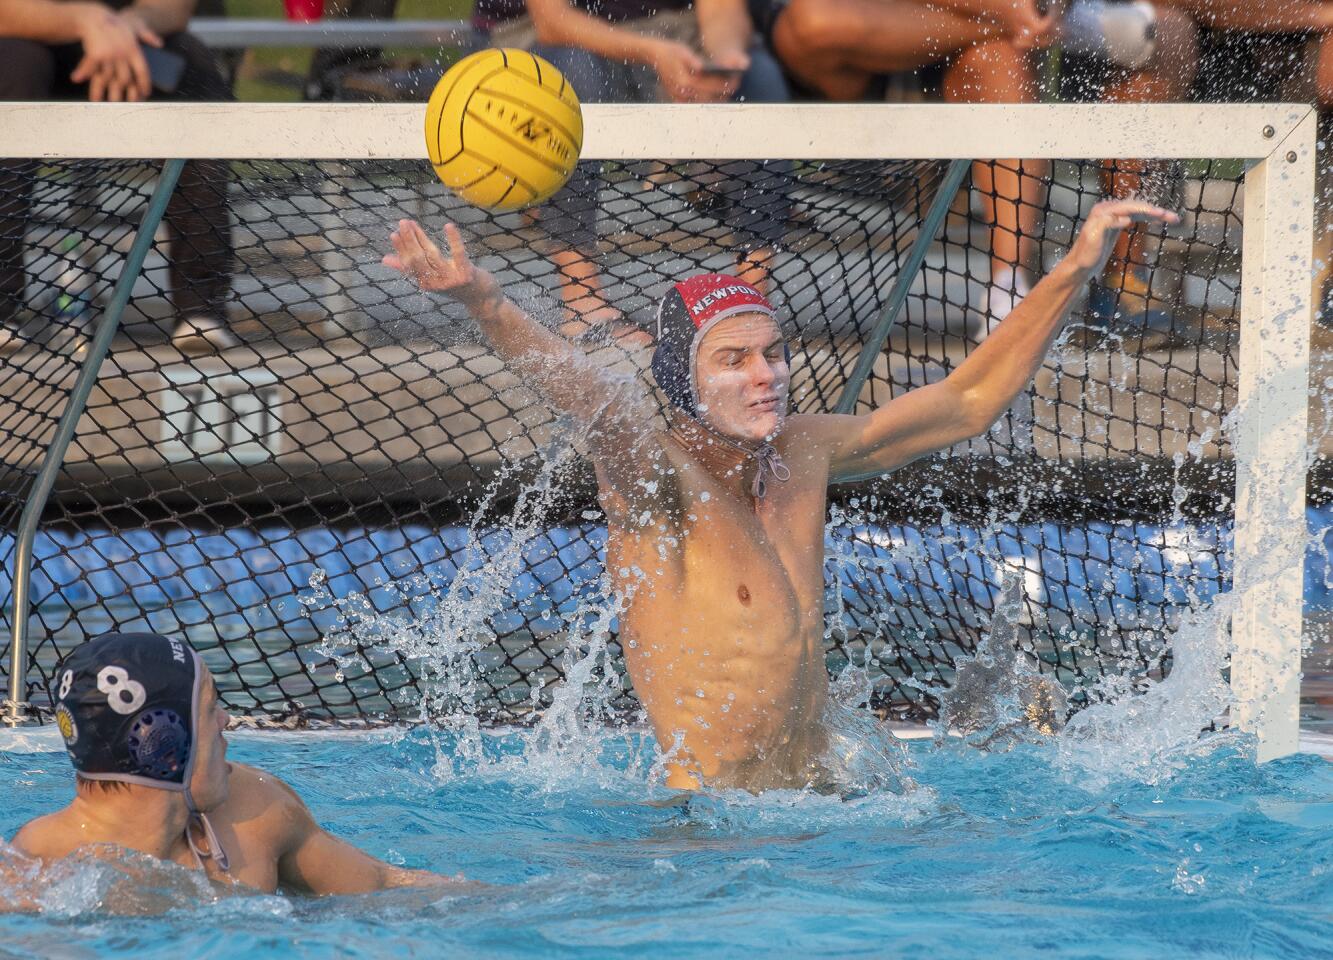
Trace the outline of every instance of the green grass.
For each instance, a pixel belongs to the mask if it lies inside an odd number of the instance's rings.
[[[237,73],[236,93],[238,100],[268,102],[299,101],[314,51],[308,47],[292,48],[263,48],[246,51]],[[434,19],[445,20],[464,19],[470,16],[474,0],[399,0],[397,14],[399,19]],[[228,16],[240,18],[283,19],[282,4],[277,0],[226,0],[225,7]],[[385,54],[394,59],[433,58],[438,55],[447,62],[457,56],[457,50],[405,49],[390,49]]]

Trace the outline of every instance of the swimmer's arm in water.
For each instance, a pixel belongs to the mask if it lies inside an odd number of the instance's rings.
[[[987,431],[1032,379],[1060,331],[1083,284],[1102,270],[1122,230],[1136,223],[1178,224],[1178,215],[1148,203],[1126,200],[1102,202],[1094,206],[1065,259],[1046,275],[979,346],[947,378],[897,397],[868,415],[820,417],[822,434],[831,442],[830,481],[843,482],[879,475]]]
[[[38,894],[42,887],[36,882],[43,864],[42,858],[23,842],[27,833],[30,844],[33,826],[38,820],[29,822],[16,833],[11,844],[7,844],[0,840],[0,914],[12,912],[31,912],[40,908],[40,900]]]
[[[271,795],[271,802],[279,807],[283,823],[281,846],[278,858],[278,882],[281,887],[320,896],[361,894],[400,887],[445,885],[463,878],[448,878],[428,871],[399,868],[379,861],[350,844],[333,836],[319,826],[302,800],[289,786],[271,775],[263,774],[264,787]]]
[[[575,346],[542,325],[506,298],[494,276],[470,262],[457,226],[447,223],[444,230],[450,251],[446,257],[415,221],[402,220],[390,238],[395,252],[383,258],[384,264],[403,273],[424,291],[444,293],[463,304],[478,323],[484,336],[504,362],[531,386],[541,391],[555,407],[572,416],[585,427],[593,459],[605,468],[611,480],[626,494],[641,496],[642,464],[657,461],[661,455],[651,399],[636,377],[609,373]]]

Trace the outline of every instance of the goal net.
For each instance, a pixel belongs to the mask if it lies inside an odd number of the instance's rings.
[[[1130,686],[1170,670],[1169,639],[1185,612],[1234,589],[1232,680],[1242,715],[1270,755],[1294,749],[1299,664],[1314,116],[1291,106],[1026,107],[842,106],[586,107],[587,143],[577,177],[535,214],[491,215],[454,199],[425,163],[418,106],[26,105],[0,106],[7,158],[0,162],[0,307],[8,336],[0,358],[0,596],[10,597],[20,558],[19,519],[88,356],[101,364],[33,540],[26,645],[12,671],[14,610],[4,604],[1,676],[40,715],[57,658],[108,629],[184,634],[207,660],[232,711],[286,721],[415,718],[433,676],[430,660],[472,642],[471,704],[485,720],[523,721],[561,679],[567,646],[616,623],[602,576],[606,531],[590,472],[560,415],[496,361],[460,308],[418,294],[379,262],[396,220],[413,217],[434,234],[451,220],[513,299],[613,368],[643,372],[654,306],[670,283],[695,271],[742,272],[766,285],[791,339],[794,411],[870,410],[958,368],[1033,275],[1057,262],[1096,200],[1133,193],[1182,212],[1179,227],[1131,236],[1077,307],[1032,386],[985,436],[886,476],[831,489],[826,608],[830,668],[867,663],[877,709],[898,720],[930,720],[959,660],[975,653],[1006,582],[1022,582],[1017,644],[1032,666],[1060,680],[1077,710],[1113,675]],[[167,158],[186,159],[105,358],[92,334],[110,310]],[[237,343],[219,351],[171,335],[182,317],[184,334],[226,332]],[[616,706],[635,707],[627,684]]]

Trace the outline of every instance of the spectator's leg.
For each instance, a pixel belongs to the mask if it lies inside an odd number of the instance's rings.
[[[306,84],[306,99],[317,100],[331,99],[334,92],[334,72],[352,66],[369,66],[383,59],[383,51],[376,48],[360,48],[342,49],[320,48],[314,52]],[[397,0],[326,0],[325,17],[335,19],[348,18],[393,20],[395,12]]]
[[[769,160],[732,183],[739,188],[738,200],[740,216],[750,222],[737,224],[742,241],[736,269],[738,276],[767,294],[770,270],[773,259],[784,236],[791,209],[785,190],[792,168],[790,160]],[[790,91],[777,59],[763,47],[755,46],[749,52],[751,62],[734,99],[741,102],[777,103],[790,101]]]
[[[1330,192],[1330,172],[1322,162],[1316,173],[1316,228],[1315,263],[1318,264],[1316,289],[1318,298],[1315,302],[1317,317],[1325,327],[1333,326],[1333,201]],[[1314,53],[1316,94],[1320,109],[1318,141],[1326,143],[1333,139],[1333,65],[1333,31],[1318,37],[1317,48]]]
[[[1199,35],[1193,18],[1182,11],[1159,4],[1157,8],[1156,38],[1157,46],[1152,62],[1142,70],[1121,72],[1105,87],[1104,98],[1107,102],[1130,103],[1161,103],[1187,100],[1198,69],[1199,57]],[[1145,264],[1146,232],[1137,228],[1122,233],[1106,268],[1102,284],[1108,289],[1140,298],[1147,309],[1148,279],[1144,272],[1134,268]],[[1145,177],[1161,172],[1163,165],[1137,159],[1120,159],[1104,164],[1101,174],[1103,193],[1113,197],[1139,196],[1143,191]]]
[[[833,100],[857,100],[863,98],[873,78],[879,74],[915,69],[997,36],[995,27],[967,17],[909,0],[792,0],[777,16],[772,28],[772,47],[784,67],[798,83]]]
[[[980,305],[991,323],[1001,321],[1031,287],[1024,270],[1037,264],[1036,246],[1042,203],[1042,182],[1047,164],[1040,162],[1005,159],[977,162],[973,168],[973,186],[982,194],[984,215],[991,226],[991,277],[986,302]],[[972,46],[957,56],[945,72],[944,97],[951,102],[986,103],[1020,103],[1036,101],[1036,75],[1030,56],[1007,41],[993,41]]]
[[[555,243],[549,257],[558,269],[562,302],[568,312],[568,320],[560,327],[563,334],[573,338],[621,318],[620,312],[605,300],[597,256],[597,197],[600,169],[585,163],[579,166],[567,185],[552,201],[534,212],[534,217]],[[536,45],[531,50],[557,67],[585,103],[624,99],[616,95],[608,66],[599,56],[581,48]]]
[[[234,265],[234,258],[227,193],[231,178],[230,164],[220,160],[198,160],[187,163],[168,206],[165,219],[171,231],[170,254],[171,295],[177,321],[172,341],[188,352],[203,352],[235,346],[238,342],[226,327],[226,307]],[[166,47],[186,57],[188,63],[179,89],[172,99],[184,101],[229,101],[234,99],[213,62],[210,51],[198,40],[187,34],[178,34],[167,39]]]
[[[1333,32],[1323,33],[1319,43],[1316,64],[1316,94],[1320,108],[1327,109],[1333,106]]]
[[[13,335],[8,325],[16,318],[25,299],[26,276],[24,263],[26,227],[31,207],[31,186],[38,164],[28,160],[0,160],[0,347],[8,345]],[[0,72],[0,101],[37,101],[50,99],[56,83],[56,58],[51,48],[32,41],[0,37],[0,62],[5,66]]]

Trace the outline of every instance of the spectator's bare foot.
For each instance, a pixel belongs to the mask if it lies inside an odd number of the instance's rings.
[[[205,316],[197,316],[180,320],[174,329],[171,342],[181,353],[192,356],[225,351],[240,346],[240,341],[227,328],[224,322],[220,318]]]

